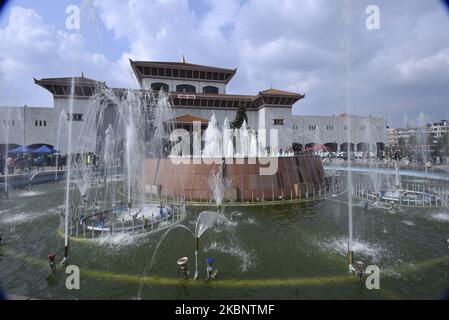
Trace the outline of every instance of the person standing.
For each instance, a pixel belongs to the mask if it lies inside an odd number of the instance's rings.
[[[14,168],[15,162],[13,158],[9,156],[6,160],[7,173],[9,174],[13,174],[14,172]]]
[[[0,175],[3,175],[4,174],[5,164],[5,159],[3,155],[1,153],[0,155]]]

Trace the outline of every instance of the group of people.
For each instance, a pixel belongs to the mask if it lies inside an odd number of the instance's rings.
[[[67,155],[62,155],[58,153],[35,154],[31,153],[15,154],[11,154],[5,155],[0,153],[0,175],[10,174],[18,174],[40,169],[45,166],[57,167],[57,170],[63,170],[67,163]],[[71,155],[71,160],[74,165],[86,165],[96,167],[99,165],[100,160],[98,156],[92,152],[88,152],[83,154],[77,153]]]
[[[292,155],[294,152],[293,147],[291,147],[291,146],[287,148],[282,146],[281,146],[279,150],[279,155],[281,156],[285,156]]]
[[[81,165],[83,164],[89,166],[97,167],[99,164],[99,158],[95,153],[91,152],[86,152],[88,153],[79,154],[81,153],[72,154],[72,163],[76,165]]]
[[[16,174],[28,172],[34,170],[39,170],[45,166],[57,166],[57,170],[62,170],[66,164],[67,156],[58,154],[52,154],[50,153],[46,154],[42,154],[24,153],[22,154],[10,154],[6,155],[0,154],[0,175],[10,174]]]
[[[413,152],[407,155],[403,155],[399,150],[396,150],[390,154],[390,159],[396,161],[401,161],[404,159],[408,160],[410,163],[423,164],[426,162],[430,162],[434,165],[447,165],[447,155],[442,152],[433,152],[429,153],[417,152]]]

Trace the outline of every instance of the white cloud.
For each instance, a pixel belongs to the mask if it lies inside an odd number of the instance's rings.
[[[438,73],[446,75],[449,79],[449,48],[446,48],[434,54],[423,58],[417,59],[410,59],[406,61],[399,64],[398,67],[402,77],[406,80],[416,79],[431,74]]]

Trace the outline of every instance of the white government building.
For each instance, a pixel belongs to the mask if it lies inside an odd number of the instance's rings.
[[[142,89],[163,90],[168,92],[174,108],[175,119],[166,119],[175,123],[177,127],[191,129],[193,121],[200,121],[205,127],[213,112],[221,127],[226,116],[231,122],[234,118],[239,105],[244,104],[247,111],[248,125],[255,129],[279,129],[279,147],[285,149],[292,148],[298,151],[323,145],[332,151],[347,151],[348,129],[349,133],[351,150],[358,151],[367,151],[369,147],[373,152],[384,149],[386,141],[386,125],[383,118],[375,117],[362,117],[344,114],[336,116],[302,116],[292,115],[292,106],[306,95],[274,89],[264,90],[255,95],[239,95],[226,93],[226,86],[236,73],[237,69],[229,69],[178,62],[130,61],[131,67]],[[49,91],[53,96],[53,108],[25,107],[0,107],[0,139],[1,151],[8,142],[10,148],[19,145],[25,145],[32,148],[44,145],[56,147],[58,136],[61,141],[67,141],[66,130],[58,132],[61,122],[72,121],[73,133],[80,133],[88,108],[92,106],[90,100],[98,86],[107,86],[104,82],[88,79],[83,74],[75,79],[73,114],[69,115],[69,98],[71,90],[72,78],[56,78],[34,79],[36,84]],[[96,132],[82,132],[86,137],[95,140]],[[65,153],[66,147],[63,143],[59,143],[61,152]]]

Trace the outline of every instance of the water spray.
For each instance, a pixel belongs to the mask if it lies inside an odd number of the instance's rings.
[[[199,245],[199,237],[196,237],[195,240],[195,269],[194,280],[197,280],[199,275],[198,265],[198,261]]]
[[[348,259],[349,273],[354,273],[355,271],[353,264],[353,251],[352,251],[350,246],[350,242],[348,242]]]

